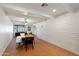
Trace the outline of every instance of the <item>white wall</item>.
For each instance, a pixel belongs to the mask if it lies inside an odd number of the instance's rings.
[[[50,19],[47,21],[36,24],[37,28],[37,35],[38,37],[51,43],[59,46],[63,48],[71,51],[75,53],[79,54],[79,12],[75,12],[77,13],[69,13],[61,16],[57,18],[54,18]]]
[[[35,35],[37,35],[37,29],[36,25],[32,25],[31,28],[32,33]]]
[[[13,30],[13,26],[9,18],[7,18],[9,17],[5,15],[4,11],[0,6],[0,55],[2,55],[8,45],[12,39],[13,35],[12,37]]]

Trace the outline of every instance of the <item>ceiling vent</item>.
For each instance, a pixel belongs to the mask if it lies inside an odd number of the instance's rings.
[[[40,6],[45,7],[49,6],[48,5],[47,3],[44,3]]]

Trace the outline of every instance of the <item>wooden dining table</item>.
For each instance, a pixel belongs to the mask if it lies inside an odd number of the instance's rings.
[[[31,40],[34,40],[34,35],[30,34],[28,34],[23,37],[21,37],[26,39],[24,40],[29,40],[27,39]],[[33,39],[31,39],[31,38],[32,38]]]
[[[31,34],[27,34],[27,35],[24,36],[26,37],[33,37],[35,36]]]
[[[22,38],[29,38],[27,39],[33,38],[34,41],[34,35],[30,34],[28,34],[24,36],[17,36],[16,39],[16,43],[21,43],[22,42]]]

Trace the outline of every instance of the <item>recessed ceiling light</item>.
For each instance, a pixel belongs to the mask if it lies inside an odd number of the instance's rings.
[[[55,9],[53,9],[54,14],[57,10]]]

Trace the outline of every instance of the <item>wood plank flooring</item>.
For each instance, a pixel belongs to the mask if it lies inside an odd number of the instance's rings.
[[[4,56],[76,56],[78,55],[66,50],[54,45],[40,39],[36,37],[35,38],[35,46],[33,50],[30,48],[28,48],[27,53],[25,49],[26,48],[20,47],[16,48],[15,39],[13,39],[9,46],[7,48],[3,55]]]

